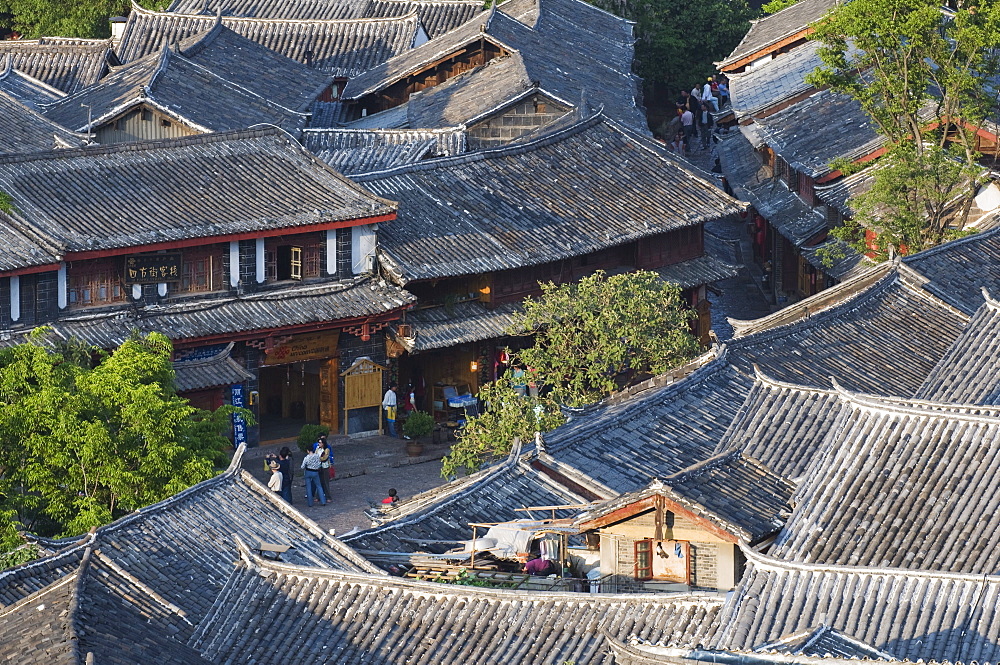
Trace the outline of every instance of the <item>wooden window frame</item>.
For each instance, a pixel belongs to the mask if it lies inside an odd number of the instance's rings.
[[[636,580],[648,580],[653,579],[652,575],[653,561],[653,539],[643,539],[634,541],[634,576]]]

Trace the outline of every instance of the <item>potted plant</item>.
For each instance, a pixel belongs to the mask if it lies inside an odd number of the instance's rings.
[[[408,416],[403,426],[403,434],[407,439],[407,452],[409,456],[420,456],[423,452],[423,443],[420,439],[431,434],[434,427],[434,420],[430,413],[419,411],[412,411]]]
[[[330,431],[329,427],[325,425],[313,424],[307,424],[303,426],[297,439],[297,444],[299,448],[303,453],[307,453],[311,451],[312,444],[316,442],[320,435],[328,435]]]

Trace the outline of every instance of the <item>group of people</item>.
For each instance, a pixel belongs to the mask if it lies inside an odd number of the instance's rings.
[[[670,146],[676,152],[683,155],[692,149],[692,138],[700,138],[701,148],[707,150],[710,144],[715,121],[713,115],[729,103],[728,83],[724,76],[714,77],[710,76],[702,87],[694,86],[691,91],[681,90],[676,103],[676,116],[669,122],[667,136],[671,137]]]
[[[334,455],[325,435],[321,435],[303,459],[300,466],[304,474],[307,506],[312,508],[315,499],[325,506],[330,496],[328,482],[335,477]],[[293,503],[291,488],[294,475],[290,448],[283,447],[277,456],[269,455],[265,457],[265,463],[271,473],[267,487],[278,494],[289,503]]]

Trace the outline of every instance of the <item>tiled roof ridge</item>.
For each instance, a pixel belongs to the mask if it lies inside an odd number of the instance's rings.
[[[268,488],[245,469],[239,468],[234,477],[249,489],[267,502],[271,503],[276,509],[292,521],[301,526],[319,540],[358,567],[362,570],[374,575],[383,575],[387,574],[362,557],[353,549],[338,539],[325,532],[317,523],[295,508]]]
[[[0,583],[4,582],[9,578],[18,578],[32,572],[38,568],[49,568],[63,560],[69,561],[79,556],[81,550],[86,551],[87,548],[92,547],[96,539],[96,530],[91,530],[76,543],[62,550],[48,556],[44,556],[29,562],[0,571]],[[0,608],[0,618],[8,610],[9,608]]]
[[[903,284],[916,296],[947,310],[965,323],[969,322],[972,317],[925,288],[922,287],[931,281],[921,273],[903,261],[898,261],[897,270]]]
[[[235,342],[229,342],[222,350],[215,354],[206,358],[201,358],[189,360],[172,361],[176,364],[182,364],[186,367],[192,367],[211,364],[223,359],[228,356],[235,345]]]
[[[284,575],[313,580],[327,579],[345,581],[403,591],[411,591],[425,597],[490,597],[500,600],[514,600],[521,601],[534,599],[548,603],[572,601],[582,604],[592,601],[593,596],[576,592],[558,591],[530,591],[453,585],[386,575],[377,576],[343,570],[296,565],[259,556],[250,550],[245,543],[236,539],[242,560],[262,574]],[[725,600],[716,594],[709,592],[686,592],[674,594],[655,593],[639,594],[600,594],[600,600],[605,603],[626,604],[642,601],[661,604],[700,607],[707,605],[721,605]]]
[[[3,55],[11,65],[8,67],[7,71],[0,75],[0,81],[14,72],[31,84],[40,88],[56,96],[61,97],[67,96],[66,92],[51,85],[12,66],[13,59],[11,53],[8,52]]]
[[[113,43],[111,39],[104,39],[64,38],[83,43],[61,43],[50,40],[61,38],[47,37],[42,37],[34,40],[23,40],[21,39],[0,41],[0,46],[5,47],[16,47],[20,46],[31,47],[48,47],[62,51],[75,50],[85,50],[94,51],[100,48],[109,49],[112,47]]]
[[[669,486],[671,481],[680,481],[695,478],[708,471],[715,470],[737,459],[741,458],[764,468],[768,467],[739,449],[732,449],[717,453],[665,477],[662,481],[664,485]]]
[[[156,604],[160,606],[167,611],[180,617],[183,621],[189,625],[193,625],[187,617],[187,613],[182,609],[165,598],[149,586],[120,566],[109,557],[97,549],[93,553],[100,561],[102,565],[109,567],[116,574],[122,577]]]
[[[982,286],[981,289],[986,305],[992,310],[996,311],[1000,310],[1000,300],[993,298],[989,290],[986,286]]]
[[[927,400],[904,398],[884,397],[856,392],[844,387],[832,376],[831,382],[845,404],[878,412],[942,419],[946,418],[950,421],[961,420],[988,425],[1000,426],[1000,413],[993,415],[978,413],[972,413],[968,411],[996,411],[996,408],[989,405],[944,403]]]
[[[825,389],[817,387],[806,386],[780,380],[772,377],[763,371],[757,363],[753,363],[754,377],[759,384],[768,388],[774,388],[818,395],[834,395],[838,392],[834,389]]]
[[[223,24],[228,22],[286,25],[291,24],[310,25],[351,24],[390,23],[402,23],[415,20],[419,22],[419,12],[416,9],[402,16],[347,19],[295,19],[246,17],[226,16],[222,17]],[[175,17],[179,19],[194,19],[207,22],[216,20],[215,15],[195,14],[185,14],[173,12],[152,10],[144,8],[134,0],[132,0],[132,13],[138,15],[160,17]]]
[[[751,26],[744,38],[751,33],[754,26],[760,23],[766,22],[776,17],[783,18],[782,14],[787,13],[792,9],[796,9],[797,1],[779,11],[757,19],[750,19]],[[759,45],[755,52],[758,52],[792,35],[807,29],[810,26],[797,26],[782,33],[777,37],[766,43]],[[713,64],[719,67],[723,67],[744,57],[752,52],[742,53],[739,50],[743,42],[742,40],[726,58]]]
[[[899,281],[898,261],[886,261],[871,268],[852,278],[769,315],[756,319],[747,321],[729,318],[729,321],[736,331],[730,343],[738,348],[742,344],[778,336],[785,334],[789,328],[798,324],[805,320],[824,320],[843,308],[854,305],[867,296],[880,293]]]
[[[756,568],[768,572],[783,572],[823,573],[893,577],[906,581],[912,578],[946,580],[1000,585],[1000,574],[963,573],[882,566],[858,566],[805,562],[788,559],[781,559],[761,553],[744,542],[739,542],[739,546],[747,560]]]
[[[1000,235],[1000,226],[983,232],[971,234],[965,237],[950,241],[905,257],[901,260],[905,264],[912,260],[940,253],[950,252],[956,246],[979,241],[983,238],[993,235]]]
[[[0,88],[0,96],[14,104],[26,114],[34,119],[47,125],[53,130],[53,139],[54,141],[60,138],[57,132],[60,131],[67,135],[72,135],[78,137],[81,142],[88,138],[87,134],[80,133],[70,129],[48,118],[37,110],[25,104],[4,90]],[[7,70],[16,72],[21,76],[31,80],[39,85],[50,87],[40,81],[38,81],[18,70]],[[2,74],[0,77],[1,81],[7,74]],[[60,95],[65,95],[61,91],[57,91]],[[67,146],[68,150],[72,146]],[[56,91],[53,87],[52,90]]]
[[[226,28],[222,22],[222,7],[221,4],[217,7],[217,12],[215,16],[215,21],[211,28],[203,33],[194,35],[190,38],[177,43],[177,47],[179,52],[186,57],[190,58],[199,53],[213,43]],[[192,42],[187,46],[182,48],[181,43],[185,41]]]
[[[536,451],[537,459],[546,466],[564,476],[596,495],[604,498],[600,500],[610,500],[616,497],[619,493],[606,485],[598,481],[569,463],[563,462],[550,455],[544,450]],[[552,479],[561,489],[575,493],[577,492]]]
[[[465,125],[458,125],[450,127],[421,129],[405,128],[363,128],[341,127],[307,127],[302,130],[303,135],[310,134],[339,134],[343,133],[350,134],[367,134],[386,135],[399,134],[403,135],[408,134],[450,134],[465,131]]]
[[[165,147],[182,147],[201,144],[223,142],[233,140],[259,138],[281,135],[292,138],[286,131],[274,126],[258,126],[253,128],[209,133],[183,137],[126,143],[98,145],[48,152],[4,155],[0,155],[0,164],[58,160],[75,157],[82,157],[113,154],[118,153],[155,151]]]
[[[72,584],[77,587],[81,575],[79,568],[42,588],[35,591],[7,606],[0,607],[0,620],[10,614],[36,602],[41,598],[50,593],[68,584]]]

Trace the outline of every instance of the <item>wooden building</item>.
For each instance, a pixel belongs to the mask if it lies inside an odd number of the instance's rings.
[[[211,360],[192,381],[191,390],[215,392],[197,398],[206,405],[239,398],[258,413],[266,430],[269,422],[325,422],[336,429],[341,423],[340,373],[361,356],[384,358],[383,328],[413,303],[413,296],[372,276],[377,225],[394,220],[396,204],[375,196],[320,163],[279,129],[270,129],[199,136],[118,147],[97,147],[0,159],[0,191],[10,192],[14,208],[0,215],[8,241],[0,265],[0,321],[9,344],[36,326],[47,323],[57,337],[76,337],[104,348],[114,348],[134,330],[163,332],[174,341],[177,362]],[[377,429],[377,408],[359,414],[351,430]],[[69,202],[56,191],[81,191],[80,198]],[[234,371],[228,357],[233,357],[252,379]],[[206,384],[211,367],[222,380]],[[143,169],[134,169],[135,156],[142,155]]]

